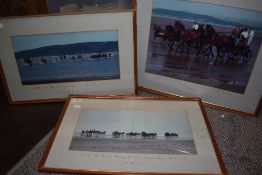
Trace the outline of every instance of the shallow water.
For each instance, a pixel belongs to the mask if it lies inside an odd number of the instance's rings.
[[[22,59],[18,59],[17,62],[21,79],[23,84],[37,84],[46,83],[63,82],[86,81],[96,80],[115,79],[119,79],[120,77],[119,57],[118,53],[111,58],[104,59],[90,60],[89,57],[85,56],[81,59],[77,59],[73,60],[69,58],[63,59],[62,60],[58,57],[46,57],[47,64],[41,63],[40,58],[32,58],[32,66],[25,65]]]

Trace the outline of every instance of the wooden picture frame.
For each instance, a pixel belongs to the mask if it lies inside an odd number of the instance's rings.
[[[159,25],[165,31],[165,25],[173,26],[176,20],[184,25],[187,32],[192,31],[190,23],[197,22],[202,25],[206,26],[211,24],[219,35],[228,35],[220,31],[224,30],[222,23],[218,29],[216,22],[210,22],[209,20],[217,15],[219,11],[223,11],[226,16],[229,8],[233,11],[238,11],[239,17],[248,15],[242,15],[245,13],[256,14],[256,16],[262,16],[262,7],[258,0],[252,0],[251,2],[239,3],[233,0],[228,1],[206,0],[200,0],[184,1],[176,0],[171,2],[167,0],[160,2],[164,9],[164,4],[170,2],[166,16],[154,15],[160,18],[151,23],[151,19],[153,4],[154,0],[150,0],[145,2],[138,2],[137,12],[140,17],[138,21],[138,85],[140,89],[160,94],[167,96],[172,95],[181,97],[192,96],[200,97],[203,101],[205,105],[228,111],[241,113],[247,115],[257,115],[259,110],[259,105],[261,104],[262,86],[262,82],[260,76],[262,64],[261,56],[262,56],[261,42],[256,43],[255,48],[254,55],[258,55],[245,64],[245,61],[238,60],[234,63],[221,65],[209,60],[207,64],[204,59],[201,62],[201,54],[199,57],[189,56],[184,52],[181,57],[173,55],[179,55],[180,53],[169,49],[162,45],[155,44],[154,53],[151,48],[153,57],[149,60],[148,52],[153,36],[152,32],[154,24]],[[233,78],[232,82],[220,83],[211,72],[220,69],[229,72],[224,76],[227,78],[231,76],[234,77],[236,68],[244,74],[242,75],[236,75],[236,79]],[[197,9],[203,8],[208,9],[214,9],[214,6],[221,10],[209,10],[210,13],[216,11],[218,12],[212,16],[208,13],[203,14],[193,11],[190,7]],[[248,28],[256,26],[255,33],[257,40],[261,41],[260,22],[257,26],[251,23],[244,26]],[[178,8],[183,6],[185,10],[178,10],[171,12],[172,5]],[[241,92],[237,89],[233,90],[229,88],[240,88],[241,83],[244,83]],[[200,18],[201,14],[203,19],[209,17],[211,18],[204,22]],[[217,56],[217,58],[222,58],[227,61],[227,56]],[[191,21],[186,19],[185,14],[192,18]],[[229,18],[220,17],[222,22]],[[196,51],[193,44],[191,52]],[[208,67],[209,72],[206,76],[205,71]],[[159,12],[155,10],[154,14],[162,12],[160,8]],[[234,21],[234,14],[230,20]],[[185,60],[189,60],[187,65]],[[197,70],[202,66],[203,69]],[[165,58],[165,55],[171,54]],[[242,23],[240,19],[239,25]],[[156,56],[158,52],[160,56]],[[221,78],[223,82],[225,78]],[[156,10],[157,5],[154,6]],[[203,58],[207,59],[205,55]],[[187,6],[181,4],[187,4]],[[156,62],[151,64],[150,62]],[[148,65],[150,65],[151,71]],[[176,15],[179,17],[174,17]]]
[[[56,14],[44,16],[36,16],[4,19],[0,19],[0,56],[2,68],[2,78],[5,83],[6,92],[9,102],[13,104],[42,102],[65,101],[68,94],[94,94],[98,95],[117,94],[135,94],[137,82],[136,73],[136,33],[135,2],[133,2],[134,9],[128,10],[117,10],[93,11],[90,13],[78,13]],[[40,65],[48,65],[49,62],[49,69],[39,68]],[[75,51],[73,47],[77,48],[83,51]],[[59,56],[57,52],[64,52],[64,54]],[[55,68],[54,63],[64,63],[58,64]],[[66,60],[69,67],[65,66]],[[76,46],[78,43],[83,46]],[[59,21],[59,26],[55,24]],[[66,42],[64,38],[69,38]],[[32,71],[36,71],[30,73],[30,67]],[[50,53],[53,49],[54,53]],[[84,51],[88,53],[82,54]],[[14,54],[15,50],[18,53]],[[52,71],[50,66],[53,66]],[[59,76],[63,77],[60,80]],[[38,68],[34,67],[36,64]]]
[[[39,171],[44,172],[72,173],[91,174],[207,174],[226,175],[227,173],[212,131],[200,98],[180,98],[170,97],[166,98],[156,97],[120,96],[89,96],[73,95],[68,98],[42,158],[39,164]],[[184,146],[178,145],[183,142]]]

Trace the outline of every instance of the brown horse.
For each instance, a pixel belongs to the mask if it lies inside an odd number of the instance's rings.
[[[175,22],[174,27],[175,31],[185,31],[185,27],[181,21],[179,20],[175,20]]]
[[[183,45],[182,49],[182,53],[184,49],[186,46],[187,51],[187,55],[189,54],[190,50],[196,42],[198,40],[198,36],[196,32],[190,31],[186,31],[183,33],[182,40],[182,44],[183,42],[182,47]]]
[[[215,46],[214,43],[215,43],[215,39],[218,35],[216,31],[215,30],[212,25],[208,24],[207,24],[205,28],[205,36],[203,41],[204,49],[205,56],[208,57],[211,55],[213,59],[214,55],[214,54],[212,50],[213,46]]]
[[[235,47],[234,45],[234,41],[230,36],[224,35],[217,35],[213,40],[213,46],[214,44],[217,48],[217,55],[222,57],[227,56],[229,56],[230,52],[233,51],[234,47]]]

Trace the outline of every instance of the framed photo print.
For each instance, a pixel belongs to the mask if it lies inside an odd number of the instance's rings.
[[[3,77],[5,80],[11,102],[17,103],[21,102],[63,100],[70,94],[98,94],[102,95],[109,94],[135,94],[135,63],[134,42],[133,10],[124,10],[122,11],[108,11],[99,13],[62,15],[3,19],[0,20],[0,55],[2,66]]]
[[[256,0],[240,3],[234,0],[227,1],[207,0],[166,0],[160,1],[154,0],[138,2],[138,16],[143,16],[138,21],[138,42],[139,72],[138,74],[139,86],[147,90],[153,90],[169,94],[180,96],[196,96],[202,98],[205,104],[222,108],[251,114],[255,114],[258,108],[262,92],[262,82],[260,77],[262,65],[262,53],[261,49],[262,33],[262,5]]]
[[[111,10],[128,9],[132,8],[132,0],[62,0],[58,1],[46,0],[46,4],[49,13],[77,12],[81,12],[93,10]]]
[[[48,172],[106,174],[215,174],[227,174],[218,149],[210,128],[210,125],[200,99],[189,99],[142,97],[121,96],[109,97],[71,96],[68,100],[45,151],[39,166],[39,171]]]

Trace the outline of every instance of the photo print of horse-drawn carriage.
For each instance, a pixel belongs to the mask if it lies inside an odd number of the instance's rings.
[[[192,132],[189,121],[187,111],[146,111],[139,110],[135,111],[125,110],[90,110],[82,110],[70,145],[70,150],[77,151],[104,152],[130,153],[153,154],[197,154]]]
[[[146,66],[146,72],[158,75],[213,87],[237,93],[244,94],[261,46],[262,34],[262,13],[257,11],[204,3],[178,0],[153,0],[150,34],[149,38],[147,59]]]

